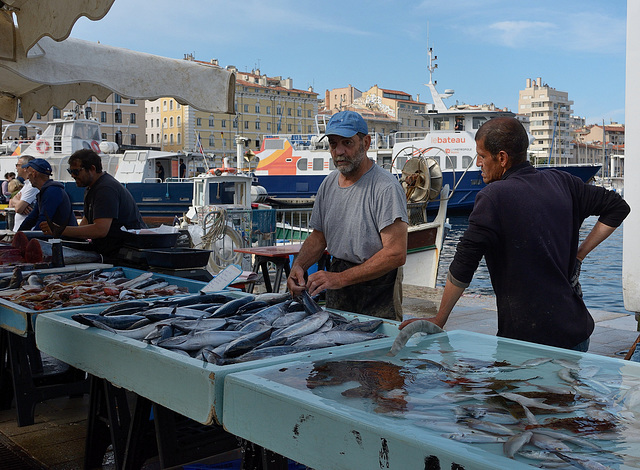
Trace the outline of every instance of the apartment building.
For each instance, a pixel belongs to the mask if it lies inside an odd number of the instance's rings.
[[[542,81],[541,77],[534,79],[527,79],[525,90],[519,90],[518,113],[529,117],[529,130],[534,138],[529,148],[530,158],[537,163],[543,163],[549,161],[554,164],[571,162],[573,156],[571,151],[572,131],[571,127],[572,117],[571,105],[574,103],[568,99],[568,93],[557,90]]]
[[[118,142],[118,145],[144,145],[145,127],[144,114],[145,116],[144,104],[142,100],[129,99],[113,93],[104,101],[100,101],[93,97],[89,98],[84,105],[72,100],[61,109],[55,106],[50,109],[46,115],[35,113],[26,123],[20,109],[16,123],[3,123],[3,129],[8,126],[7,140],[19,139],[26,140],[33,140],[39,130],[43,131],[46,127],[48,122],[63,118],[66,113],[71,113],[75,116],[83,116],[87,118],[97,120],[100,124],[102,141]]]
[[[148,129],[146,140],[148,145],[158,145],[158,140],[163,151],[201,151],[214,155],[217,164],[222,163],[223,157],[230,157],[230,162],[235,164],[236,148],[236,136],[242,137],[244,150],[260,151],[264,136],[274,134],[303,134],[316,132],[316,116],[318,112],[318,95],[312,89],[302,90],[294,88],[292,78],[269,77],[255,69],[250,72],[240,72],[233,65],[226,68],[236,73],[235,114],[209,113],[198,110],[191,106],[181,106],[174,98],[163,98],[146,102]],[[212,61],[216,66],[218,61]]]

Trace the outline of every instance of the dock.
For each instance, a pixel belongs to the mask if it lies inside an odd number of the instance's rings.
[[[49,400],[36,406],[35,425],[17,427],[15,408],[0,411],[0,467],[4,470],[26,470],[37,469],[60,470],[74,470],[83,468],[83,463],[89,401],[89,396]],[[589,353],[623,359],[638,337],[638,322],[633,314],[615,313],[592,309],[591,313],[597,325],[591,339]],[[446,326],[445,330],[465,330],[494,336],[497,329],[497,318],[495,298],[491,296],[463,295],[453,311]],[[442,288],[431,289],[406,286],[404,290],[403,308],[405,317],[427,317],[435,315],[442,293]],[[116,468],[108,453],[101,468],[111,470]],[[144,470],[154,470],[160,468],[159,463],[151,459],[145,465]],[[240,454],[219,457],[207,463],[238,459]]]

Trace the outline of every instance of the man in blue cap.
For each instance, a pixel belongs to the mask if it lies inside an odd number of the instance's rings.
[[[319,188],[313,208],[310,224],[313,231],[305,241],[293,264],[288,281],[289,290],[295,295],[307,289],[312,296],[326,290],[327,307],[341,310],[393,319],[402,319],[400,282],[398,270],[406,261],[408,220],[405,194],[397,178],[366,156],[372,140],[362,115],[352,111],[342,111],[332,116],[327,126],[325,134],[329,141],[331,155],[337,170],[328,175]],[[320,259],[326,249],[333,257],[328,271],[318,271],[305,278],[305,271]]]
[[[27,216],[19,227],[19,231],[35,229],[39,228],[41,223],[50,220],[61,226],[72,226],[77,225],[77,221],[73,212],[71,203],[69,197],[64,188],[63,183],[55,181],[51,179],[52,169],[48,161],[41,158],[36,158],[22,165],[22,168],[26,169],[28,179],[34,187],[39,190],[33,209]]]

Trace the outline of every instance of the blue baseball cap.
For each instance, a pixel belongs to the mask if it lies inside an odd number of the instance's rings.
[[[52,170],[51,166],[47,160],[41,158],[37,158],[32,160],[27,163],[22,165],[22,168],[26,168],[30,167],[41,173],[51,176],[52,174]]]
[[[332,135],[338,135],[344,137],[352,137],[358,133],[368,134],[368,127],[365,121],[359,113],[352,111],[341,111],[341,112],[334,114],[329,121],[326,128],[325,136]]]

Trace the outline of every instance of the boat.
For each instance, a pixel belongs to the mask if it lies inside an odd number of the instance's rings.
[[[471,211],[476,195],[485,185],[480,171],[475,165],[475,133],[484,122],[496,117],[515,117],[515,113],[490,106],[446,105],[443,100],[453,95],[453,90],[446,90],[443,95],[437,91],[433,77],[435,58],[429,48],[429,82],[427,86],[431,94],[433,103],[428,105],[426,112],[421,114],[427,121],[428,133],[418,138],[403,132],[392,133],[386,138],[378,134],[372,134],[372,144],[367,156],[381,166],[387,168],[395,174],[400,175],[405,164],[413,157],[419,156],[435,160],[442,169],[443,183],[450,186],[451,194],[448,206],[449,211]],[[315,195],[321,182],[334,168],[326,140],[322,140],[324,119],[316,119],[316,134],[270,135],[264,137],[261,149],[255,156],[259,159],[255,172],[260,184],[265,187],[272,201],[298,202],[310,201]],[[591,180],[600,169],[602,165],[582,164],[567,164],[537,167],[541,169],[557,168],[579,177],[585,182]],[[429,210],[437,210],[438,204],[434,201],[429,204]]]
[[[84,193],[84,188],[78,188],[67,171],[69,155],[80,149],[92,149],[102,157],[103,169],[125,185],[132,194],[146,220],[150,221],[170,219],[187,211],[192,201],[193,184],[190,178],[179,178],[179,166],[181,158],[187,166],[187,175],[197,175],[209,170],[208,161],[205,156],[199,153],[181,153],[161,151],[150,147],[130,146],[120,147],[114,142],[101,141],[100,125],[96,120],[85,118],[76,112],[66,112],[62,118],[49,122],[43,132],[35,140],[5,147],[0,157],[0,174],[15,171],[16,159],[21,155],[29,155],[39,158],[45,158],[52,166],[52,179],[63,182],[75,210],[82,210]],[[167,177],[163,182],[156,175],[156,162],[160,162],[164,166]]]

